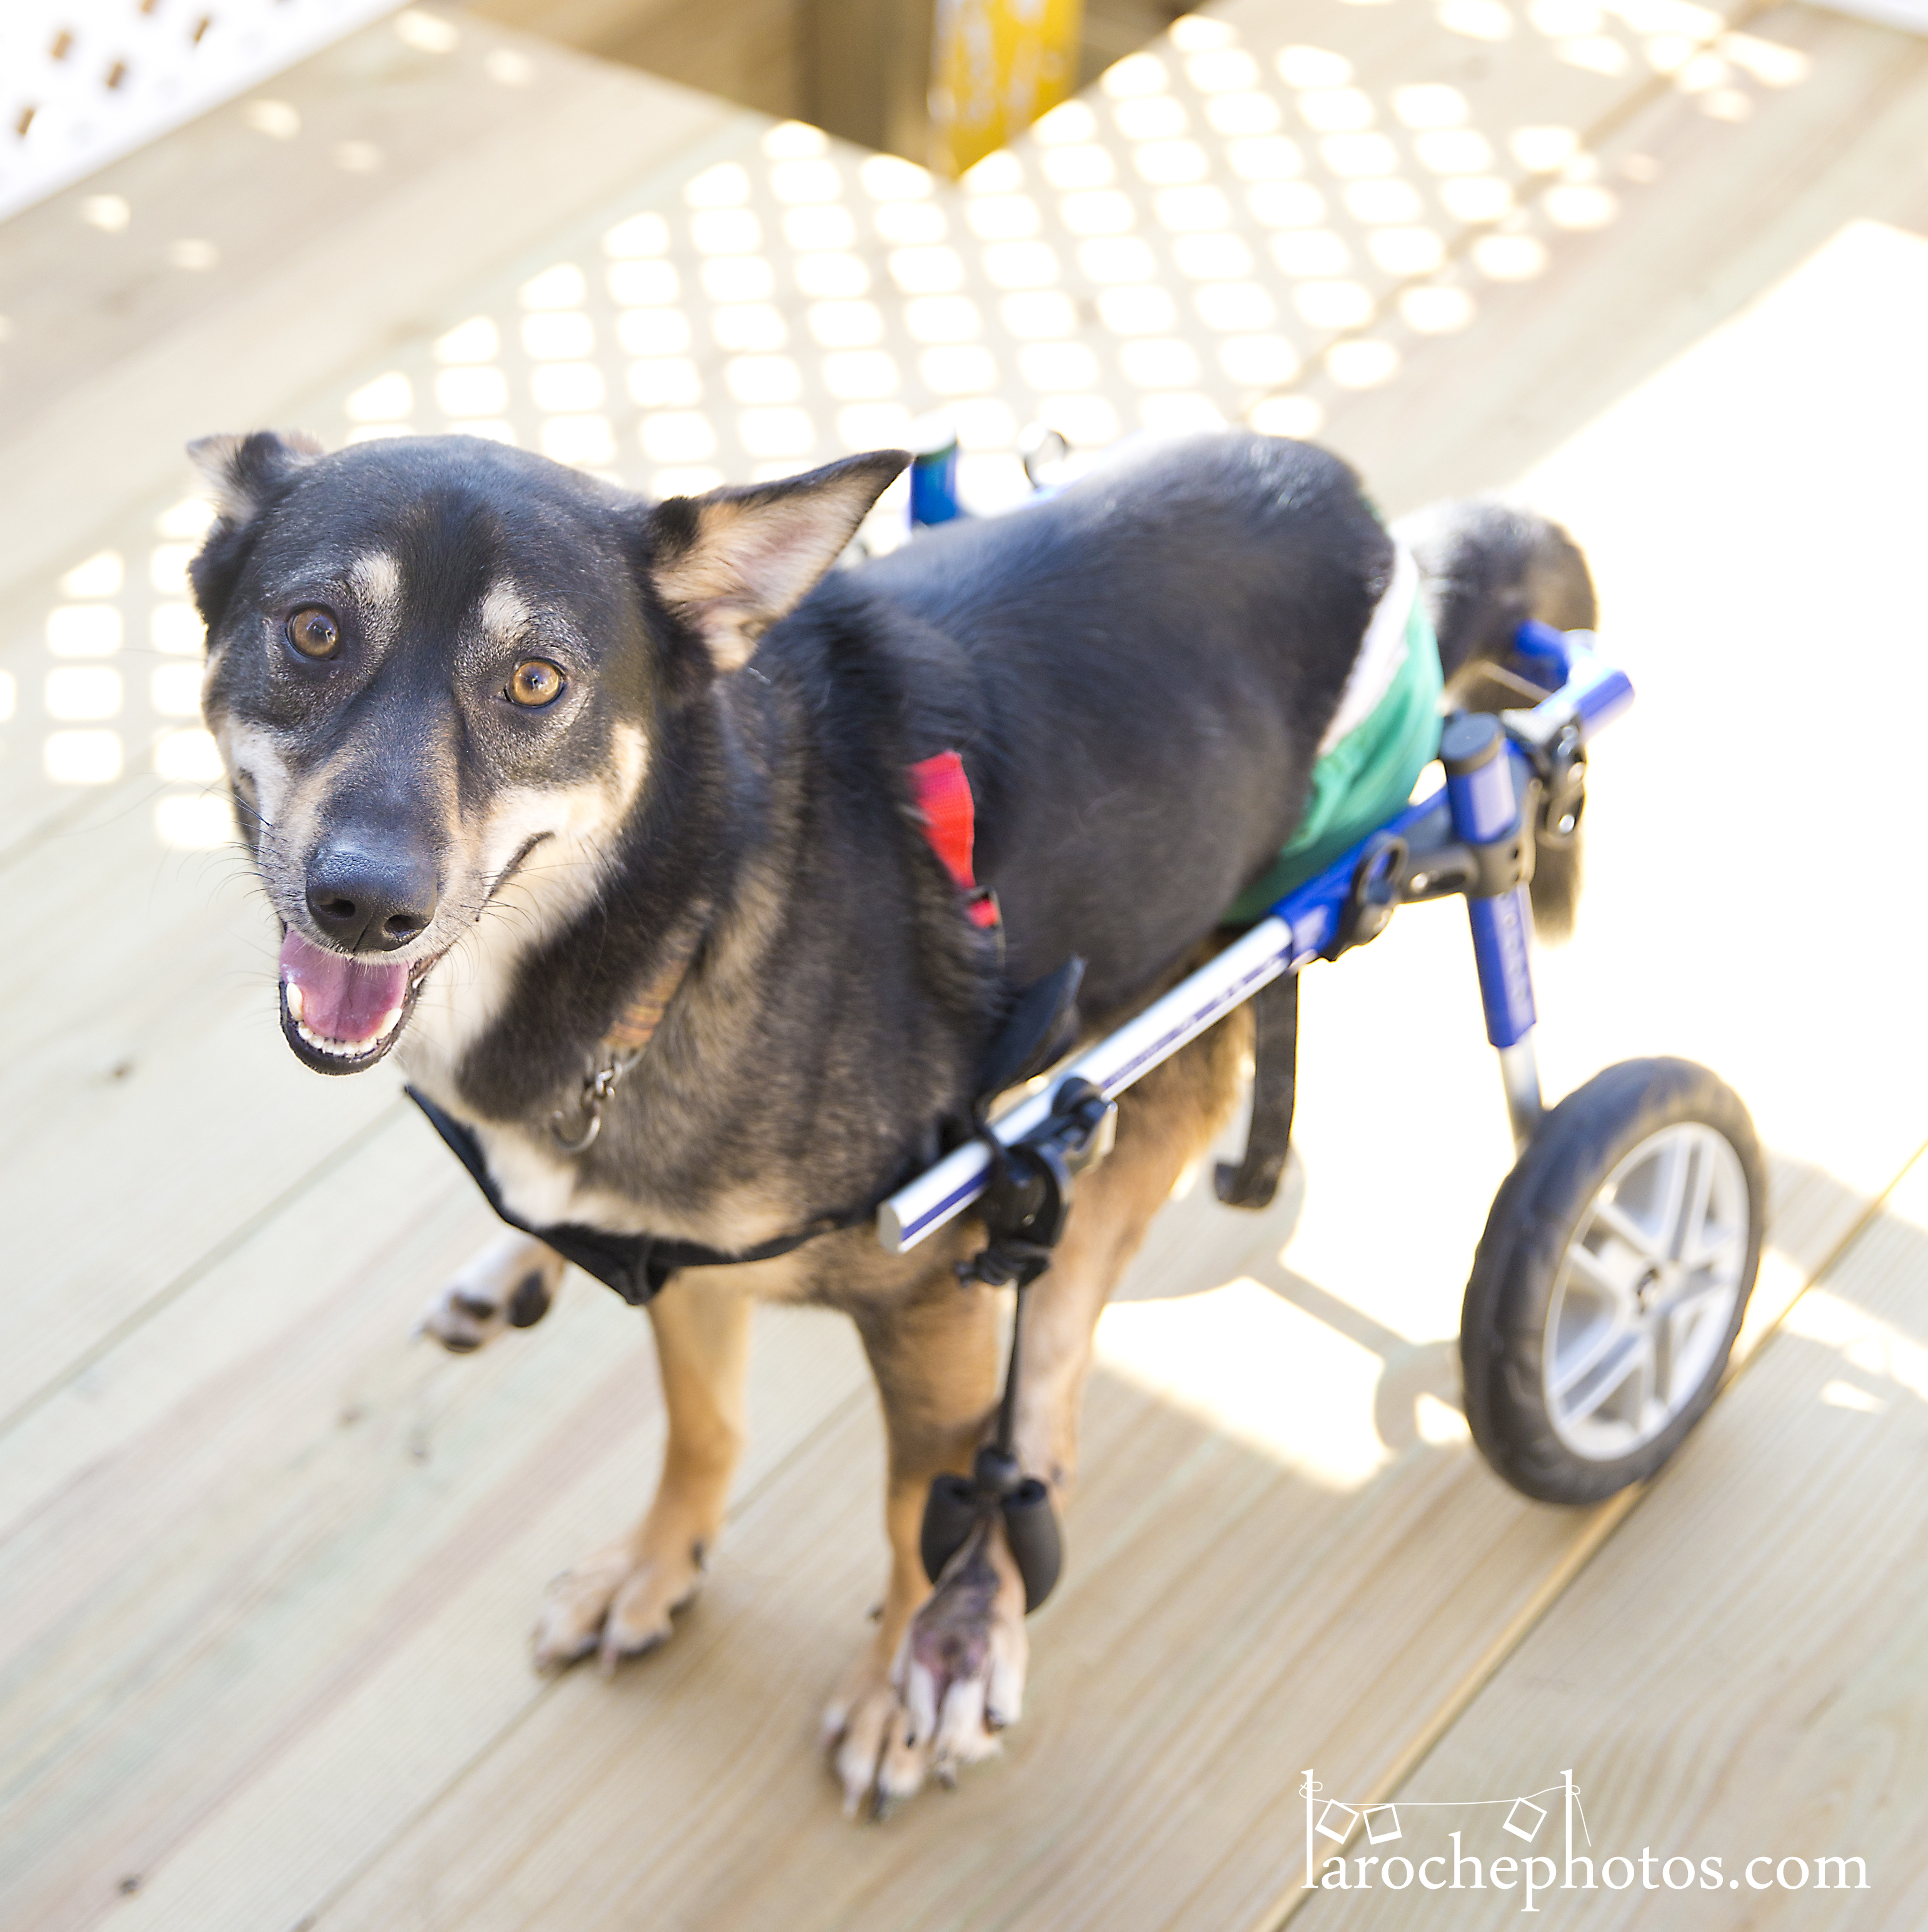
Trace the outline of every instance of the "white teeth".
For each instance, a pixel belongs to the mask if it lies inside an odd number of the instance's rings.
[[[349,1042],[323,1037],[298,1021],[295,1029],[304,1042],[313,1049],[328,1056],[346,1059],[360,1058],[379,1042],[374,1038]]]
[[[283,994],[289,1016],[298,1024],[303,1014],[303,997],[301,988],[298,983],[289,980],[283,982]]]
[[[290,984],[287,990],[290,997],[289,1011],[301,1040],[316,1051],[331,1057],[351,1059],[364,1056],[393,1033],[401,1019],[403,1007],[400,1002],[389,1010],[368,1036],[353,1042],[325,1038],[309,1028],[301,1019],[298,989]]]

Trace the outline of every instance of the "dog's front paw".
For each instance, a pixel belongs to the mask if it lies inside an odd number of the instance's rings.
[[[920,1789],[927,1775],[952,1784],[959,1768],[997,1753],[998,1734],[1021,1715],[1028,1649],[1024,1620],[1025,1592],[998,1521],[979,1524],[946,1567],[932,1594],[910,1622],[887,1676],[860,1667],[826,1714],[825,1731],[835,1745],[835,1763],[849,1816],[870,1801],[879,1817]]]
[[[667,1642],[673,1633],[672,1613],[691,1600],[702,1582],[704,1545],[700,1540],[654,1538],[646,1532],[604,1546],[550,1584],[532,1638],[532,1660],[538,1670],[559,1669],[594,1653],[607,1674],[623,1658],[643,1654]]]
[[[895,1804],[920,1790],[928,1767],[929,1751],[915,1741],[910,1712],[892,1682],[888,1661],[879,1662],[873,1653],[859,1663],[826,1710],[822,1730],[844,1796],[844,1816],[854,1818],[867,1804],[877,1817],[886,1816]]]
[[[928,1744],[932,1771],[948,1782],[958,1767],[992,1754],[998,1748],[997,1735],[1021,1716],[1028,1647],[1024,1623],[1025,1588],[1006,1543],[1001,1521],[994,1518],[980,1523],[946,1568],[934,1592],[912,1620],[893,1672],[893,1682],[911,1716],[914,1740]]]
[[[432,1298],[417,1324],[415,1334],[431,1336],[453,1353],[472,1352],[509,1328],[532,1327],[549,1310],[562,1268],[562,1258],[543,1244],[521,1234],[499,1238],[470,1259]]]

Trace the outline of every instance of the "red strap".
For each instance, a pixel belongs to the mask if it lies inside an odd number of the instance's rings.
[[[914,800],[924,818],[926,836],[934,852],[967,898],[967,915],[974,924],[985,929],[999,924],[1000,915],[994,896],[975,883],[972,856],[974,838],[974,800],[961,755],[953,749],[910,764],[906,770]]]

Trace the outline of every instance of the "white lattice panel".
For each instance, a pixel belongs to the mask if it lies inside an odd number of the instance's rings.
[[[1819,0],[1819,3],[1834,10],[1919,33],[1928,34],[1928,0]]]
[[[400,0],[0,0],[0,102],[6,117],[0,134],[0,218],[10,214],[253,85],[372,19],[396,10]],[[442,25],[424,15],[426,32]]]

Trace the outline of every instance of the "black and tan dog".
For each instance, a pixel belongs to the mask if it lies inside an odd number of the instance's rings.
[[[467,1145],[517,1222],[589,1240],[659,1237],[646,1282],[670,1428],[660,1485],[643,1520],[552,1586],[534,1639],[539,1664],[636,1654],[666,1639],[718,1532],[740,1448],[749,1306],[757,1298],[822,1303],[853,1316],[875,1371],[889,1426],[891,1574],[879,1626],[827,1713],[847,1802],[888,1801],[986,1753],[1019,1711],[1026,1665],[1023,1588],[994,1519],[929,1586],[919,1558],[919,1520],[934,1475],[968,1468],[999,1388],[996,1299],[953,1270],[983,1238],[967,1220],[906,1258],[886,1256],[862,1217],[963,1132],[1009,993],[1080,955],[1086,1029],[1114,1024],[1189,965],[1287,839],[1395,568],[1396,548],[1343,463],[1311,446],[1237,433],[1148,448],[1011,517],[953,525],[858,569],[829,569],[904,457],[865,455],[786,482],[652,504],[528,454],[465,438],[382,441],[333,453],[265,433],[196,446],[220,513],[192,574],[210,639],[205,706],[268,898],[283,924],[281,1025],[295,1054],[322,1072],[358,1072],[397,1049],[415,1088]],[[1243,1049],[1236,1022],[1189,1048],[1126,1096],[1114,1152],[1083,1181],[1067,1238],[1028,1301],[1018,1439],[1022,1462],[1061,1496],[1073,1481],[1078,1402],[1095,1319],[1157,1208],[1228,1114]],[[1505,650],[1519,616],[1590,622],[1585,568],[1563,535],[1534,520],[1482,510],[1416,530],[1449,676]],[[498,1241],[432,1304],[427,1324],[453,1348],[540,1313],[564,1263],[554,1246],[519,1233]],[[906,769],[955,747],[976,807],[976,868],[1002,908],[1001,932],[973,921],[925,834]]]

